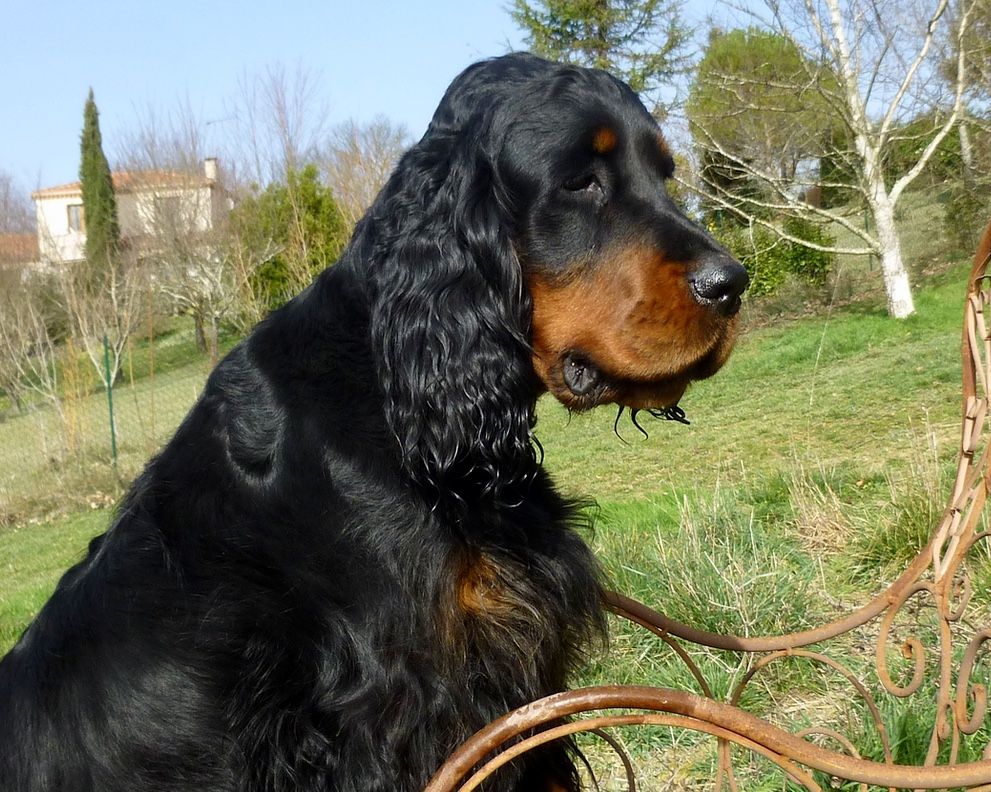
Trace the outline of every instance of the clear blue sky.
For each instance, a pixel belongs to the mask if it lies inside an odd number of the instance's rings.
[[[351,118],[365,122],[380,114],[405,125],[416,138],[422,133],[445,87],[462,68],[476,60],[522,47],[522,38],[506,9],[510,0],[462,0],[329,2],[325,0],[199,0],[171,0],[159,4],[141,0],[93,0],[83,4],[66,0],[0,0],[0,109],[0,169],[9,173],[27,190],[77,179],[82,110],[88,88],[92,85],[100,112],[105,147],[110,157],[121,134],[136,127],[138,117],[151,106],[164,113],[186,99],[200,119],[223,118],[224,106],[236,95],[239,77],[261,73],[270,65],[301,66],[317,78],[333,124]]]

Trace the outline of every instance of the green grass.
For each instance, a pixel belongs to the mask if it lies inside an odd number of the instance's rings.
[[[81,512],[61,520],[44,523],[31,523],[5,530],[0,536],[0,578],[4,582],[0,586],[0,656],[10,647],[53,591],[57,580],[68,567],[82,558],[89,540],[106,529],[109,517],[107,511],[99,509]]]
[[[161,444],[165,442],[199,395],[209,370],[209,360],[196,350],[191,329],[172,320],[167,331],[155,337],[153,354],[147,341],[136,342],[125,359],[113,395],[118,460],[113,468],[108,401],[89,360],[81,352],[70,366],[77,385],[74,396],[63,399],[63,416],[45,404],[35,404],[22,415],[8,413],[0,425],[0,525],[17,523],[34,516],[108,502],[120,493],[122,484],[132,478]],[[62,366],[63,382],[69,366]]]

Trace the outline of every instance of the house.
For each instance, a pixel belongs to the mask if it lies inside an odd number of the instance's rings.
[[[200,173],[163,170],[114,172],[112,176],[122,239],[133,245],[146,244],[158,236],[178,230],[184,233],[206,233],[216,226],[230,208],[229,200],[221,182],[217,158],[206,158]],[[40,260],[45,265],[52,267],[85,259],[86,226],[80,182],[38,189],[32,195],[36,210]]]

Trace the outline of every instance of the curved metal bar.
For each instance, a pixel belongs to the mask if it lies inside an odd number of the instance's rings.
[[[486,762],[463,783],[459,783],[468,770],[458,774],[460,768],[448,768],[450,761],[437,772],[423,792],[472,792],[485,780],[506,764],[529,750],[557,739],[585,731],[597,731],[607,727],[636,726],[664,726],[685,728],[716,736],[722,742],[734,742],[751,751],[764,756],[779,766],[790,777],[810,792],[824,792],[811,775],[788,757],[774,752],[762,745],[717,725],[685,716],[660,712],[649,712],[640,714],[605,716],[570,722],[540,732],[515,743]]]
[[[594,728],[587,731],[609,745],[623,765],[627,781],[627,788],[628,792],[636,792],[637,788],[636,779],[636,774],[631,760],[628,753],[623,745],[615,738],[602,728]],[[592,768],[588,768],[590,772]]]
[[[893,603],[882,619],[876,650],[877,669],[882,683],[887,691],[896,696],[904,698],[913,695],[920,688],[924,678],[925,668],[925,648],[919,639],[913,636],[905,640],[902,645],[902,651],[905,658],[914,660],[913,677],[907,686],[897,685],[890,676],[887,663],[888,637],[902,605],[917,593],[926,592],[932,593],[932,586],[927,583],[919,582],[902,592],[899,599]]]
[[[835,741],[841,745],[848,754],[857,758],[863,758],[855,746],[846,736],[835,730],[824,728],[808,728],[796,732],[796,736],[803,738],[811,736],[822,736]],[[860,792],[868,792],[866,784],[860,782],[859,786]],[[891,792],[895,792],[893,788],[889,788]]]
[[[789,649],[769,654],[760,658],[741,680],[734,691],[729,702],[732,706],[738,706],[745,686],[759,671],[776,660],[788,657],[800,657],[823,663],[843,676],[857,691],[867,706],[873,722],[881,740],[886,763],[894,763],[889,736],[876,701],[867,688],[852,672],[836,660],[821,653],[802,649]],[[816,729],[817,732],[835,734],[830,730]],[[854,749],[850,753],[857,753]]]
[[[532,730],[582,713],[617,708],[628,708],[664,712],[682,716],[725,731],[724,737],[766,755],[780,756],[835,777],[868,784],[916,789],[941,789],[991,783],[991,760],[953,766],[947,765],[921,767],[879,763],[837,753],[808,742],[736,707],[692,694],[670,689],[628,685],[593,687],[552,695],[510,712],[479,732],[452,755],[427,787],[425,792],[442,792],[459,788],[454,785],[486,755],[506,742]],[[581,722],[571,722],[555,728],[568,730],[582,731]],[[550,729],[529,740],[552,733]],[[595,720],[596,728],[604,725]]]
[[[728,780],[730,792],[740,792],[732,763],[731,744],[726,738],[719,738],[717,745],[717,751],[718,757],[716,790],[722,790],[722,782],[724,778]]]
[[[983,644],[991,640],[991,629],[984,629],[975,635],[968,645],[963,658],[957,681],[957,693],[955,705],[955,715],[958,728],[965,734],[975,734],[984,722],[987,711],[987,692],[986,685],[979,683],[971,684],[971,677],[978,653]],[[967,715],[967,707],[968,693],[974,704],[974,712],[969,718]]]
[[[817,628],[786,635],[751,637],[714,633],[698,629],[674,620],[639,602],[616,592],[606,592],[606,606],[618,615],[643,626],[676,636],[692,643],[717,649],[751,653],[773,651],[799,647],[821,642],[850,631],[869,622],[885,611],[901,591],[916,581],[918,577],[929,565],[930,542],[919,554],[908,569],[889,588],[866,605],[848,616]]]
[[[704,695],[710,698],[714,697],[711,688],[698,666],[684,648],[669,632],[658,626],[634,618],[628,614],[612,609],[615,615],[637,624],[651,632],[671,648],[686,666]],[[606,591],[607,602],[610,596],[620,596]]]

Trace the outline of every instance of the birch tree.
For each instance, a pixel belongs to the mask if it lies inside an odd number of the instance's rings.
[[[912,182],[923,172],[935,152],[961,119],[967,83],[967,47],[958,45],[951,80],[940,79],[940,45],[951,35],[964,42],[973,0],[952,0],[958,25],[950,25],[951,0],[766,0],[766,13],[748,11],[760,25],[789,41],[802,54],[802,68],[774,90],[804,95],[830,112],[822,121],[818,152],[807,151],[807,163],[813,167],[805,185],[793,175],[768,168],[765,162],[750,157],[719,131],[725,117],[714,113],[691,118],[692,132],[700,148],[729,166],[737,177],[762,187],[743,198],[713,180],[703,180],[698,187],[706,200],[796,241],[784,229],[783,217],[794,216],[839,224],[856,242],[843,246],[829,246],[830,252],[876,256],[879,260],[890,315],[901,319],[914,313],[912,292],[895,221],[895,209]],[[887,174],[884,159],[908,121],[927,116],[932,119],[916,160],[899,173]],[[759,96],[759,75],[741,72],[699,76],[716,82],[725,96]],[[828,190],[847,190],[859,198],[851,205],[835,207],[815,206],[804,200],[802,186]],[[758,97],[748,104],[733,104],[733,113],[761,112]],[[825,164],[847,177],[831,182]],[[871,221],[866,228],[861,214],[865,208]]]

